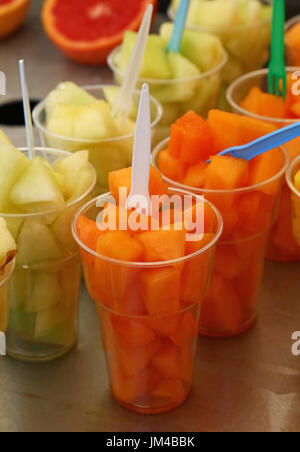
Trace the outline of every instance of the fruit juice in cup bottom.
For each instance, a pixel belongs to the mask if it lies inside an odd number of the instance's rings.
[[[73,239],[71,229],[72,218],[80,207],[89,200],[96,181],[96,175],[94,170],[90,165],[89,174],[89,188],[71,202],[65,203],[63,208],[36,212],[20,213],[1,213],[6,220],[9,229],[17,242],[18,252],[16,258],[16,265],[10,283],[10,309],[9,324],[7,332],[7,352],[9,356],[23,361],[38,362],[50,361],[67,353],[77,343],[77,315],[81,273],[80,258],[77,246]],[[45,148],[36,148],[35,155],[45,161],[52,166],[58,161],[62,162],[64,158],[73,155],[68,152]],[[20,149],[23,155],[28,156],[28,149]],[[80,181],[78,176],[75,183],[79,185]],[[22,193],[26,196],[25,188]],[[43,185],[42,178],[39,185]],[[28,177],[25,182],[29,184]]]
[[[300,250],[293,236],[292,227],[292,216],[290,191],[285,183],[282,190],[279,208],[279,217],[271,231],[267,252],[268,259],[280,262],[287,262],[298,261],[300,258]],[[227,98],[233,111],[238,114],[247,116],[265,121],[279,128],[292,124],[300,120],[295,114],[293,118],[286,118],[286,119],[275,117],[275,112],[273,117],[255,114],[240,106],[253,87],[260,87],[264,93],[268,93],[268,87],[267,79],[268,69],[252,72],[244,76],[232,83],[228,90]],[[300,154],[300,139],[297,138],[283,145],[289,154],[290,161]],[[287,73],[291,75],[300,68],[292,67],[287,67]],[[290,82],[289,80],[288,87],[287,102],[291,96],[292,98]],[[272,110],[276,112],[276,104]]]
[[[299,184],[300,179],[299,175],[300,167],[300,157],[297,157],[290,165],[286,174],[287,183],[289,188],[291,191],[293,219],[293,231],[296,241],[300,248],[300,182]]]
[[[215,108],[218,102],[221,86],[221,72],[227,61],[227,55],[220,42],[215,36],[203,33],[201,34],[184,30],[180,54],[171,53],[173,58],[179,58],[178,62],[168,63],[168,55],[165,49],[171,37],[173,27],[172,23],[164,23],[160,29],[160,35],[150,35],[146,49],[145,57],[137,84],[140,89],[146,82],[149,86],[150,92],[161,104],[163,108],[163,115],[157,129],[154,142],[156,144],[170,135],[170,126],[182,115],[189,110],[193,110],[205,117],[210,109]],[[127,46],[133,46],[135,41],[135,34],[128,32],[122,46],[113,50],[108,59],[108,64],[113,73],[117,84],[122,85],[131,51]],[[151,55],[152,49],[152,43],[153,39],[153,55]],[[158,69],[154,69],[156,63]]]
[[[206,240],[200,248],[193,242],[186,242],[186,253],[189,249],[193,253],[181,258],[162,262],[126,262],[106,257],[96,252],[81,240],[87,232],[86,238],[90,246],[99,250],[101,243],[111,239],[111,232],[99,233],[95,221],[102,208],[96,208],[97,199],[83,207],[74,219],[73,234],[80,246],[86,284],[90,296],[96,303],[99,317],[103,346],[106,358],[112,393],[115,399],[123,406],[130,410],[145,414],[155,414],[175,409],[187,399],[192,387],[201,303],[208,289],[216,243],[221,234],[222,220],[217,210],[210,204],[204,201],[208,213],[206,230],[212,233],[205,234]],[[173,189],[168,193],[182,196],[188,193]],[[110,195],[103,195],[100,199],[104,205],[105,200],[110,201]],[[150,231],[140,236],[147,235],[148,239],[157,231]],[[125,253],[134,252],[135,244],[130,251],[128,246]],[[114,247],[120,248],[119,244],[115,242]],[[183,242],[186,234],[183,230]],[[133,240],[129,240],[139,243],[139,239]],[[132,235],[133,239],[139,235]]]
[[[59,85],[47,98],[37,105],[33,112],[33,121],[39,132],[41,141],[43,146],[74,152],[81,150],[89,150],[90,161],[96,170],[97,174],[96,194],[106,193],[108,189],[108,172],[131,166],[135,124],[140,95],[140,91],[135,90],[132,107],[127,128],[122,135],[116,136],[115,124],[110,114],[109,106],[102,105],[102,110],[97,106],[93,109],[95,100],[106,100],[111,107],[120,88],[113,85],[97,85],[80,88],[71,82],[66,82]],[[156,132],[156,127],[162,117],[162,108],[158,101],[151,96],[150,99],[152,136],[153,140]],[[96,137],[100,131],[103,135],[101,139]]]
[[[291,18],[286,24],[285,31],[285,38],[286,60],[286,64],[290,66],[300,66],[300,15]]]
[[[212,337],[230,337],[238,335],[247,330],[256,320],[258,313],[258,297],[263,274],[266,248],[270,229],[276,218],[278,208],[281,186],[288,163],[288,156],[286,151],[281,147],[281,169],[274,177],[259,184],[234,190],[209,190],[183,185],[168,178],[161,173],[165,181],[171,186],[181,190],[188,190],[198,195],[202,195],[218,208],[223,218],[224,227],[222,236],[217,246],[210,290],[202,306],[200,321],[200,334]],[[168,147],[169,138],[156,147],[153,153],[153,161],[154,167],[159,168],[159,161],[160,153]]]
[[[186,25],[189,30],[194,30],[200,32],[205,32],[214,34],[220,38],[229,57],[228,62],[222,73],[224,83],[227,85],[240,76],[248,72],[262,68],[268,62],[271,37],[272,7],[272,0],[254,0],[243,2],[235,0],[231,1],[217,0],[212,1],[196,0],[191,0],[189,12]],[[179,0],[173,0],[168,12],[170,18],[174,21],[179,3]]]
[[[10,303],[9,282],[13,272],[15,264],[15,260],[6,266],[2,273],[0,273],[0,332],[5,332],[7,328],[8,324],[9,316]]]

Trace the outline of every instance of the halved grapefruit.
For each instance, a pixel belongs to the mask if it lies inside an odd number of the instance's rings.
[[[152,3],[155,7],[158,0],[47,0],[45,1],[42,11],[42,19],[45,30],[52,42],[67,56],[77,62],[94,65],[101,65],[106,63],[107,57],[111,50],[121,43],[125,30],[132,30],[136,31],[140,26],[147,4]]]
[[[29,6],[31,0],[0,0],[0,39],[5,37],[16,30],[23,22],[28,11]]]

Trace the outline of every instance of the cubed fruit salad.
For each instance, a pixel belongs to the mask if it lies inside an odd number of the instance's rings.
[[[289,169],[287,173],[287,180],[289,187],[290,185],[291,193],[292,217],[293,231],[296,242],[300,248],[300,162],[300,157],[296,158],[291,164]]]
[[[300,16],[296,16],[296,17],[290,20],[287,24],[285,38],[286,50],[286,54],[287,64],[291,66],[300,66]]]
[[[249,162],[245,160],[216,155],[223,150],[233,146],[246,144],[274,130],[274,126],[259,120],[216,110],[211,110],[207,122],[193,112],[188,112],[173,125],[170,141],[166,140],[157,149],[154,156],[156,164],[167,181],[171,185],[203,195],[219,209],[223,217],[224,225],[223,235],[220,243],[217,247],[211,290],[203,305],[200,323],[200,330],[203,334],[222,337],[235,335],[247,329],[255,319],[257,312],[258,294],[261,282],[266,246],[269,230],[274,221],[285,169],[287,165],[287,156],[282,149],[275,149],[255,158]]]
[[[157,141],[169,136],[170,126],[177,118],[191,108],[205,116],[211,108],[215,107],[218,100],[221,82],[221,70],[226,61],[226,55],[219,38],[206,33],[200,33],[190,30],[184,30],[180,49],[180,53],[168,52],[166,49],[173,31],[173,23],[163,23],[160,29],[159,35],[150,35],[148,40],[142,65],[139,76],[138,87],[145,82],[149,84],[152,95],[160,101],[163,107],[163,115],[157,135]],[[126,32],[121,47],[114,50],[108,60],[109,67],[113,70],[117,83],[121,84],[130,59],[137,35],[133,32]]]
[[[60,355],[76,342],[77,301],[80,281],[80,262],[76,244],[72,237],[71,222],[76,211],[89,197],[95,183],[95,171],[89,163],[88,151],[83,151],[73,154],[46,149],[36,149],[34,158],[30,161],[27,151],[21,152],[8,143],[0,142],[0,213],[6,219],[8,228],[17,244],[18,252],[16,259],[16,267],[11,280],[11,303],[9,327],[7,334],[8,353],[22,359],[43,360],[56,354]]]
[[[108,186],[108,172],[130,166],[131,165],[134,134],[139,100],[139,93],[135,91],[129,117],[123,124],[112,115],[112,107],[119,92],[119,86],[107,85],[91,87],[89,91],[83,89],[71,82],[63,82],[58,85],[35,110],[33,114],[34,121],[40,132],[44,143],[49,147],[74,152],[81,150],[89,150],[90,161],[97,171],[97,193],[107,192]],[[161,107],[155,99],[150,99],[152,126],[152,134],[161,116]]]
[[[228,84],[238,77],[247,72],[261,68],[267,62],[269,55],[270,38],[272,11],[272,0],[191,0],[187,21],[187,28],[195,30],[213,33],[220,38],[229,55],[229,60],[223,72],[223,79]],[[180,2],[180,0],[173,0],[169,11],[172,19],[174,19]]]
[[[212,206],[190,195],[191,202],[187,212],[167,202],[167,188],[158,171],[151,168],[149,191],[151,195],[163,195],[161,208],[151,217],[128,210],[120,204],[116,205],[103,197],[104,209],[100,218],[93,202],[79,213],[76,223],[77,236],[80,244],[87,288],[98,309],[104,346],[107,358],[113,394],[120,403],[131,409],[145,413],[153,413],[170,410],[184,402],[191,388],[194,363],[194,354],[198,332],[200,307],[208,288],[215,246],[221,231],[221,218]],[[118,201],[119,187],[126,188],[128,194],[131,186],[131,168],[110,173],[109,179],[111,195]],[[195,221],[196,210],[200,202],[203,208],[201,212],[204,224],[201,234],[195,236],[195,241],[187,241],[187,230],[193,231],[188,225],[189,219]],[[179,191],[179,201],[185,195]],[[137,221],[132,224],[132,215]]]
[[[267,70],[263,70],[256,73],[249,74],[245,80],[241,79],[237,80],[230,88],[228,92],[228,98],[234,110],[246,115],[252,116],[267,121],[274,129],[286,126],[300,120],[300,100],[299,79],[293,77],[293,69],[288,69],[286,97],[285,100],[280,96],[271,95],[267,91]],[[300,250],[293,236],[292,225],[292,214],[290,192],[286,184],[283,188],[279,209],[279,215],[278,220],[272,229],[269,242],[267,256],[270,259],[283,262],[300,260]],[[284,145],[289,154],[291,161],[300,154],[300,139],[297,138]]]
[[[8,289],[9,280],[13,268],[12,261],[15,257],[16,253],[16,243],[8,229],[4,218],[0,217],[0,332],[5,332],[8,324],[9,312],[9,287]]]

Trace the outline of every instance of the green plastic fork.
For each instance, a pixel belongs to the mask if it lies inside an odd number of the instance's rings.
[[[285,29],[285,0],[274,0],[273,11],[272,31],[271,52],[271,58],[269,67],[268,82],[268,90],[270,94],[274,94],[274,85],[275,87],[275,94],[278,96],[282,95],[283,99],[286,99],[287,81],[287,77],[285,65],[285,45],[284,41]]]

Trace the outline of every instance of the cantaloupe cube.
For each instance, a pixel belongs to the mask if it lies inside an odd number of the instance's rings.
[[[159,155],[159,169],[163,175],[174,181],[181,181],[184,175],[185,169],[185,165],[182,164],[179,159],[176,158],[170,154],[168,150],[164,151],[161,151]]]
[[[178,328],[174,334],[170,337],[172,341],[175,345],[179,347],[187,343],[196,337],[198,333],[198,319],[189,312],[185,312],[187,313],[183,314]]]
[[[143,257],[143,248],[139,242],[140,241],[133,239],[128,232],[124,231],[110,231],[105,234],[99,236],[97,243],[97,252],[102,255],[110,258],[128,262],[137,262],[142,261]]]
[[[255,185],[268,180],[277,175],[283,167],[284,162],[284,158],[282,153],[280,149],[276,148],[252,159],[249,164],[248,186]],[[280,189],[282,182],[282,178],[256,188],[264,193],[271,195],[276,195]]]
[[[111,193],[114,197],[117,202],[119,201],[119,189],[124,187],[128,197],[131,187],[132,167],[109,173],[109,188]],[[155,168],[151,166],[150,172],[149,189],[150,195],[161,195],[166,194],[168,190],[168,186],[164,183],[160,174]]]
[[[173,343],[167,342],[161,349],[158,353],[155,354],[151,360],[151,364],[160,374],[166,378],[176,378],[180,376],[180,370],[179,353],[178,349]]]
[[[111,318],[111,322],[116,335],[121,344],[128,348],[133,348],[144,347],[156,340],[156,336],[153,329],[149,326],[145,320],[127,318],[122,316],[112,315]]]
[[[247,183],[248,173],[248,163],[246,160],[233,158],[229,156],[213,156],[206,172],[205,189],[224,190],[231,190],[243,187]]]
[[[215,153],[214,141],[212,132],[208,123],[203,118],[192,111],[189,111],[176,122],[171,128],[171,138],[169,144],[169,150],[172,156],[180,159],[181,162],[191,164],[195,164],[201,161],[206,161],[209,157]]]
[[[186,172],[185,176],[182,181],[182,184],[198,188],[203,188],[205,184],[206,174],[207,169],[209,165],[205,162],[200,162],[200,163],[190,166]]]
[[[285,102],[282,97],[266,93],[265,93],[258,87],[252,87],[248,94],[241,104],[241,107],[248,111],[261,116],[273,118],[286,118],[286,110],[287,110]]]
[[[98,229],[97,224],[95,221],[91,220],[84,216],[80,216],[78,219],[77,224],[77,230],[80,240],[89,248],[94,251],[96,251],[98,239],[101,235],[101,231]]]
[[[181,315],[173,315],[166,317],[149,319],[148,322],[151,328],[153,328],[158,336],[167,337],[169,337],[177,331],[181,319]]]
[[[141,244],[144,250],[144,258],[146,262],[153,262],[166,261],[180,258],[184,256],[185,252],[185,237],[186,233],[185,230],[160,230],[158,231],[150,231],[142,233],[136,236],[136,240]]]
[[[156,316],[170,314],[177,312],[180,308],[180,292],[181,268],[171,267],[150,270],[145,270],[140,274],[141,292],[143,301],[149,315],[152,316]]]
[[[151,393],[151,398],[156,399],[167,401],[170,403],[175,403],[177,404],[182,402],[183,403],[187,396],[187,392],[182,382],[179,378],[174,379],[166,379],[160,382]]]
[[[214,269],[223,277],[228,280],[232,280],[238,276],[239,274],[243,272],[247,263],[240,256],[236,254],[234,245],[227,244],[223,245],[221,244],[217,246],[215,257],[214,265]]]

